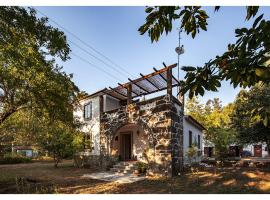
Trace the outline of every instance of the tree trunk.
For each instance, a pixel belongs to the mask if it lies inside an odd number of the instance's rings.
[[[54,167],[57,168],[58,168],[59,159],[57,155],[56,154],[55,152],[54,154]]]

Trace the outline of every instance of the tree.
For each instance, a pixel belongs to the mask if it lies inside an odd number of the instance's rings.
[[[219,159],[223,159],[227,154],[229,145],[234,144],[237,142],[236,138],[236,134],[235,130],[231,126],[231,117],[234,107],[233,103],[226,106],[222,106],[221,102],[217,97],[212,100],[208,100],[205,104],[200,104],[196,96],[192,98],[188,100],[186,104],[187,114],[190,115],[203,125],[207,129],[204,133],[204,139],[205,143],[209,142],[215,145],[216,153]]]
[[[12,115],[17,112],[23,109],[31,109],[38,113],[47,113],[50,118],[68,122],[73,121],[72,111],[74,102],[78,89],[72,81],[72,75],[69,75],[62,71],[62,67],[59,67],[55,62],[56,58],[65,61],[69,58],[70,49],[63,32],[49,25],[47,18],[37,18],[35,10],[31,8],[26,9],[22,7],[1,7],[0,10],[0,98],[0,125]]]
[[[264,85],[258,84],[250,89],[249,91],[243,90],[239,93],[235,101],[235,109],[232,116],[232,125],[236,130],[238,134],[238,138],[241,143],[246,144],[251,144],[261,142],[266,142],[268,149],[269,154],[270,152],[270,123],[269,125],[270,117],[270,89],[269,85]]]
[[[230,82],[235,87],[239,86],[244,87],[250,87],[259,82],[266,84],[270,83],[270,21],[263,19],[263,15],[259,15],[254,21],[252,27],[248,28],[244,27],[235,30],[236,44],[228,44],[228,50],[221,55],[207,62],[201,67],[186,66],[182,68],[186,73],[185,81],[182,81],[181,93],[189,92],[189,98],[199,94],[203,96],[206,90],[211,91],[217,91],[220,86],[222,80],[230,80]],[[207,31],[207,26],[208,14],[198,6],[186,6],[182,7],[176,6],[156,6],[154,7],[148,7],[144,10],[148,15],[145,23],[139,29],[140,34],[144,34],[147,32],[152,41],[158,41],[164,30],[167,35],[172,29],[174,19],[180,21],[180,26],[187,34],[191,34],[193,38],[202,30]],[[258,6],[248,6],[247,11],[246,20],[249,20],[255,17],[259,8]],[[214,11],[218,11],[220,7],[216,6]]]
[[[42,149],[47,151],[49,154],[53,156],[55,165],[53,166],[58,167],[58,163],[64,158],[72,156],[75,152],[83,149],[83,134],[77,131],[74,131],[74,128],[66,125],[59,121],[55,122],[46,122],[50,124],[45,124],[47,128],[43,128],[44,132],[39,135],[38,140],[38,144]]]

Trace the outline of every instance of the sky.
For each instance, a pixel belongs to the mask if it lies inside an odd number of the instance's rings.
[[[163,68],[163,61],[168,65],[177,63],[177,55],[175,49],[178,45],[178,33],[179,21],[175,22],[172,32],[167,35],[163,35],[157,43],[152,43],[147,34],[143,35],[139,34],[138,29],[145,21],[146,15],[144,11],[145,7],[37,7],[39,17],[43,13],[49,17],[49,23],[53,26],[63,30],[67,36],[68,42],[72,50],[71,59],[61,64],[65,72],[73,74],[73,80],[80,89],[90,94],[109,86],[116,87],[118,82],[123,83],[128,82],[128,78],[134,79],[140,77],[139,73],[148,74],[153,72],[153,67],[159,69]],[[245,7],[222,7],[218,12],[214,12],[214,7],[203,7],[209,15],[207,31],[201,31],[194,40],[190,35],[182,33],[181,38],[181,42],[184,46],[185,52],[180,58],[180,66],[201,66],[217,55],[221,55],[227,49],[227,45],[236,41],[234,30],[241,27],[250,27],[254,20],[245,21],[246,11]],[[205,102],[209,99],[218,98],[221,100],[223,105],[233,102],[240,88],[234,89],[229,82],[224,81],[218,92],[206,92],[204,96],[199,98],[200,102]],[[270,19],[270,7],[261,7],[258,16],[261,12],[265,13],[265,18]],[[184,72],[180,72],[180,78],[184,78]],[[173,74],[177,77],[177,71],[175,68]],[[99,53],[107,57],[102,57]]]

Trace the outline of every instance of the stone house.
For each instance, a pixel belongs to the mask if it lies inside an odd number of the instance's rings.
[[[110,165],[110,161],[142,161],[148,163],[151,171],[168,176],[173,176],[178,174],[183,169],[186,144],[191,143],[185,140],[193,140],[193,135],[197,139],[199,149],[202,148],[201,141],[203,127],[190,117],[184,117],[183,110],[183,106],[180,100],[172,95],[172,89],[180,84],[172,74],[172,70],[176,64],[158,70],[154,68],[154,73],[146,75],[141,74],[141,78],[134,80],[129,79],[129,83],[121,84],[117,87],[108,89],[106,88],[88,96],[80,100],[80,105],[74,109],[74,116],[84,123],[82,131],[86,133],[86,140],[89,145],[85,148],[85,152],[79,154],[82,159],[89,165],[97,165],[100,167],[106,167],[106,165]],[[155,93],[166,90],[165,94],[151,98],[147,100],[138,98],[143,96]],[[191,133],[195,133],[189,138],[183,136]],[[183,128],[183,120],[185,121],[186,129]]]

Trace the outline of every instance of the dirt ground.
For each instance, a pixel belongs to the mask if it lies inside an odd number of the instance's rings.
[[[86,178],[82,178],[82,175],[94,172],[88,169],[79,169],[73,166],[72,161],[64,161],[57,169],[53,167],[53,163],[49,162],[38,162],[26,164],[6,165],[0,165],[0,193],[71,193],[75,194],[79,193],[84,194],[104,194],[111,193],[115,194],[122,193],[134,193],[138,194],[145,193],[180,193],[190,193],[194,194],[209,193],[270,193],[270,169],[242,168],[231,168],[215,169],[193,173],[188,173],[184,175],[172,178],[151,178],[139,182],[123,184],[108,182]]]

